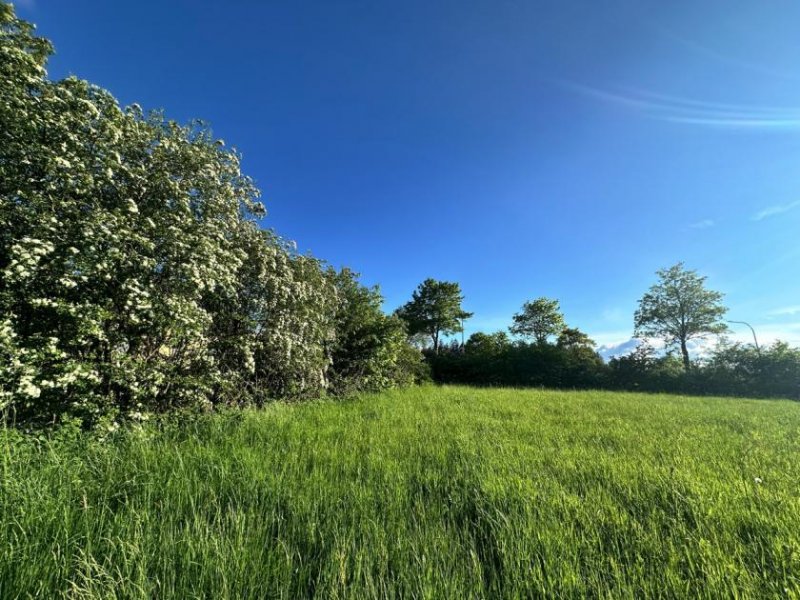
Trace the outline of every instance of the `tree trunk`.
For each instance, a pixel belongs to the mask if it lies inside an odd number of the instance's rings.
[[[434,354],[438,354],[439,348],[439,334],[437,330],[436,332],[434,332],[432,336],[433,340],[433,344]]]
[[[690,359],[685,339],[682,339],[680,344],[683,361],[684,368],[687,373],[691,366]]]

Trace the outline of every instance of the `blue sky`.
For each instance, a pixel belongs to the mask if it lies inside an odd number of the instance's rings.
[[[569,323],[588,332],[601,344],[616,345],[630,338],[636,301],[654,280],[654,271],[681,260],[709,277],[709,285],[726,293],[730,318],[751,321],[764,341],[780,337],[800,344],[800,4],[792,0],[581,1],[303,2],[144,0],[136,2],[24,0],[16,8],[57,46],[49,71],[52,78],[73,74],[107,88],[123,102],[161,109],[177,121],[197,117],[210,121],[215,133],[244,153],[244,170],[259,182],[269,214],[264,223],[335,265],[349,265],[383,289],[389,310],[403,303],[425,277],[460,281],[466,297],[465,307],[475,313],[467,332],[505,328],[524,300],[544,295],[559,298]]]

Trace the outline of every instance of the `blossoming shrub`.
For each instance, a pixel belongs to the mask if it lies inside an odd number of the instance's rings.
[[[110,413],[137,418],[145,411],[260,401],[265,398],[315,396],[327,390],[340,306],[335,282],[321,261],[298,254],[275,234],[261,230],[253,220],[264,215],[254,183],[241,173],[239,156],[213,137],[201,122],[179,125],[158,113],[145,114],[137,105],[123,109],[109,93],[76,78],[48,81],[44,67],[52,46],[34,35],[32,26],[16,18],[9,4],[0,4],[0,246],[0,409],[20,420],[58,420],[66,412],[90,422]],[[394,333],[385,342],[394,348]]]
[[[313,257],[294,254],[291,245],[270,232],[258,231],[262,242],[255,247],[259,250],[251,254],[251,265],[256,269],[249,285],[247,277],[241,277],[242,284],[247,287],[254,286],[249,314],[252,320],[253,332],[251,344],[253,350],[252,373],[249,386],[256,401],[260,402],[266,397],[284,397],[293,398],[318,396],[324,392],[327,386],[325,374],[329,362],[328,347],[335,335],[333,312],[336,300],[335,290],[326,277],[324,265]]]

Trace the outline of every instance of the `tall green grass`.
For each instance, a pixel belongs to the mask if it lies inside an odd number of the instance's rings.
[[[103,441],[81,434],[40,441],[8,431],[0,435],[0,598],[32,597],[141,598],[322,598],[643,597],[800,597],[800,405],[795,403],[588,392],[485,390],[453,387],[411,389],[340,403],[276,404],[262,411],[204,417],[187,424],[151,426],[138,433],[120,432]]]

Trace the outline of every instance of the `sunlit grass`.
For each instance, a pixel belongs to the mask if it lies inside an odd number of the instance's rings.
[[[468,597],[743,597],[799,595],[800,587],[800,403],[655,396],[598,392],[559,392],[430,387],[382,394],[344,403],[276,404],[262,411],[212,416],[181,426],[151,426],[142,433],[121,433],[104,442],[87,437],[40,442],[0,431],[0,598],[65,596],[138,598]]]

